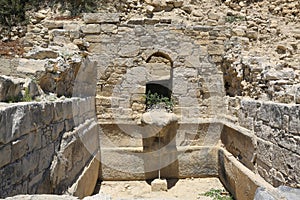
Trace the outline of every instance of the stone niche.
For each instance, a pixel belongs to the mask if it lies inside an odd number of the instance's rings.
[[[167,55],[163,53],[159,52],[152,54],[146,61],[145,67],[150,76],[146,79],[150,80],[146,83],[146,90],[145,94],[157,94],[161,97],[166,97],[170,99],[171,99],[172,93],[172,62],[171,58]]]

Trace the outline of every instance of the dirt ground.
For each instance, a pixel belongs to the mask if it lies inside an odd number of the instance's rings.
[[[98,185],[99,192],[96,191],[96,193],[100,193],[103,199],[104,200],[136,200],[140,199],[163,200],[210,200],[213,198],[204,196],[204,193],[212,189],[220,189],[225,190],[222,184],[218,178],[199,178],[195,179],[191,178],[192,179],[183,179],[177,180],[173,179],[168,181],[168,191],[151,192],[151,182],[141,181],[105,181]]]

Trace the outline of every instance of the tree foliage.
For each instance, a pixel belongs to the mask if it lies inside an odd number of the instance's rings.
[[[10,26],[18,25],[24,22],[25,22],[26,18],[25,13],[25,6],[26,0],[0,0],[0,20],[1,24],[5,25]]]
[[[27,19],[26,14],[26,10],[33,10],[38,8],[42,6],[46,6],[51,7],[56,4],[61,4],[61,11],[68,10],[70,11],[72,16],[76,16],[84,12],[93,12],[97,10],[97,4],[102,0],[44,0],[0,0],[0,24],[11,27],[12,26],[21,25],[26,23]]]

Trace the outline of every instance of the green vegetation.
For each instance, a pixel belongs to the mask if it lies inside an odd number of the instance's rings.
[[[26,86],[24,95],[21,100],[23,102],[29,102],[33,100],[30,94],[28,86],[27,88]]]
[[[95,11],[97,7],[97,0],[66,0],[68,1],[61,0],[62,8],[66,10],[70,10],[72,16],[76,16],[80,14],[80,13],[89,12],[95,12]]]
[[[237,16],[229,15],[231,16],[226,16],[226,22],[233,23],[233,22],[242,21],[246,21],[246,17],[242,16]]]
[[[4,25],[9,26],[21,25],[26,21],[25,10],[25,0],[0,0],[0,23]]]
[[[168,111],[172,111],[174,103],[173,104],[173,100],[167,97],[164,97],[156,93],[151,93],[151,91],[148,91],[147,95],[146,96],[146,101],[147,109],[149,109],[156,105],[160,104],[164,105],[164,106]]]
[[[50,6],[52,7],[56,4],[61,4],[61,11],[68,10],[70,11],[72,16],[77,16],[81,13],[86,12],[95,12],[97,9],[97,5],[101,0],[52,0],[54,1],[46,0],[0,0],[0,24],[10,27],[18,25],[25,25],[28,21],[28,16],[26,16],[26,10],[36,10],[40,7]]]
[[[210,197],[211,197],[215,200],[234,200],[232,196],[226,193],[224,193],[224,191],[220,189],[211,189],[211,190],[205,193],[204,195]]]

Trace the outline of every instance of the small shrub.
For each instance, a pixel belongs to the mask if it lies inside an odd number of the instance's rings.
[[[65,10],[70,10],[72,16],[77,16],[81,13],[88,12],[95,12],[97,9],[97,2],[100,0],[71,0],[63,1],[61,0],[62,8]]]
[[[154,107],[159,105],[160,104],[168,111],[172,111],[174,103],[173,104],[173,100],[167,97],[164,97],[156,93],[153,93],[150,91],[149,90],[146,96],[146,109],[152,109]]]
[[[228,194],[224,194],[224,191],[220,189],[211,189],[211,190],[205,193],[204,192],[204,196],[212,197],[215,200],[234,200],[232,196]]]
[[[28,86],[27,88],[26,86],[24,95],[21,100],[23,102],[29,102],[33,100],[30,94]]]

